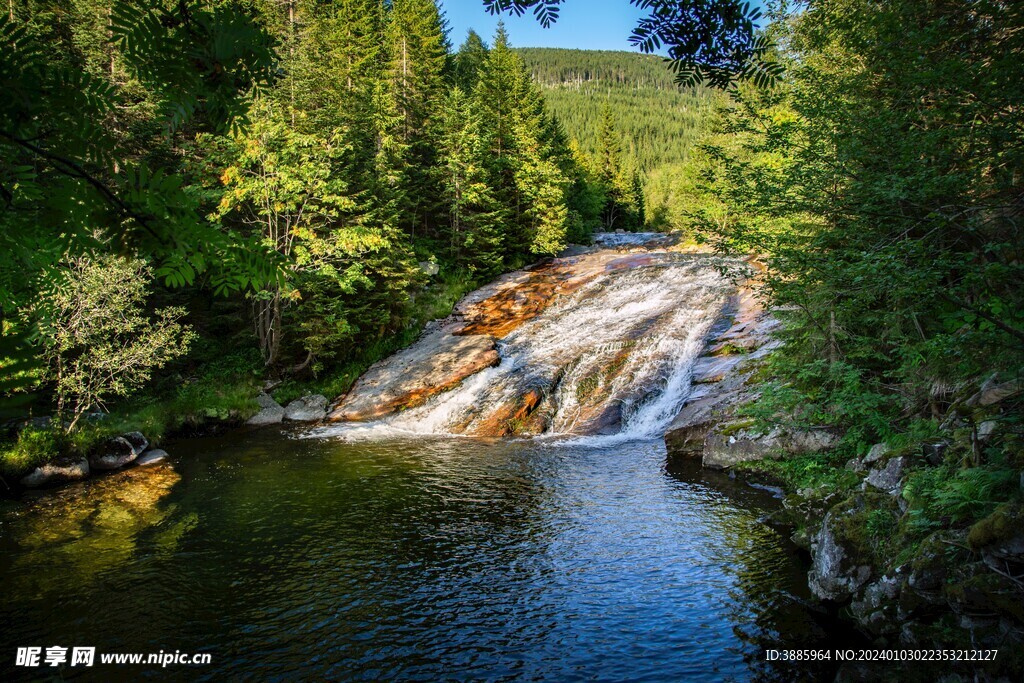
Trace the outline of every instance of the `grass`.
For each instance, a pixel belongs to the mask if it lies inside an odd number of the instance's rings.
[[[17,439],[0,447],[0,476],[7,478],[16,478],[56,458],[65,452],[65,447],[61,440],[61,434],[53,429],[28,428],[21,431]]]

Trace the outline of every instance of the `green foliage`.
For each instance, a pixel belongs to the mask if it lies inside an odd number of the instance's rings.
[[[771,84],[782,72],[781,66],[770,58],[772,43],[756,31],[762,11],[754,4],[741,0],[707,0],[693,1],[667,0],[631,0],[632,4],[649,12],[634,29],[629,41],[645,53],[655,53],[666,47],[679,83],[686,85],[708,84],[715,87],[725,88],[736,80],[749,80],[761,87]],[[562,0],[482,0],[490,13],[509,12],[521,17],[529,8],[545,29],[557,21]]]
[[[826,492],[838,492],[851,490],[861,479],[857,474],[843,467],[845,455],[838,452],[820,454],[810,454],[775,460],[769,459],[739,463],[736,467],[740,470],[763,473],[781,484],[788,491],[796,491],[806,489],[820,489]]]
[[[916,470],[909,476],[903,493],[911,505],[908,515],[910,530],[920,533],[942,526],[962,525],[987,516],[1018,487],[1019,473],[1011,470],[979,467],[964,469],[955,469],[949,466]]]
[[[81,257],[69,263],[61,280],[53,283],[27,314],[36,319],[41,333],[41,357],[47,367],[42,381],[52,383],[57,399],[57,418],[68,423],[67,430],[71,432],[85,413],[115,396],[126,396],[138,390],[149,380],[153,371],[186,352],[195,335],[178,321],[186,314],[182,308],[160,309],[150,318],[143,309],[148,293],[149,270],[142,261],[107,256],[95,258]]]
[[[650,172],[663,165],[680,163],[686,160],[694,146],[700,141],[719,95],[703,89],[679,89],[662,60],[656,57],[622,52],[559,49],[555,48],[517,48],[517,52],[544,94],[547,103],[570,137],[577,140],[583,151],[596,159],[601,149],[602,119],[607,109],[620,136],[621,147],[619,165],[629,171]]]
[[[64,449],[64,437],[62,433],[52,429],[41,429],[29,427],[20,431],[12,442],[0,444],[0,477],[13,479],[22,476],[39,466],[49,462],[61,454]]]
[[[199,273],[210,270],[242,287],[273,278],[274,266],[253,244],[227,240],[203,219],[194,198],[171,168],[156,164],[143,151],[163,148],[146,124],[163,124],[168,132],[189,124],[225,129],[242,119],[249,92],[267,82],[274,60],[268,36],[227,5],[211,11],[206,3],[176,2],[167,10],[117,2],[107,9],[116,20],[107,23],[68,23],[69,14],[52,1],[14,5],[0,16],[0,77],[7,95],[0,104],[0,308],[8,341],[30,339],[33,330],[21,328],[12,315],[29,302],[66,257],[76,258],[111,244],[117,250],[145,252],[151,259],[157,275],[175,286],[195,281]],[[8,357],[24,365],[34,352],[22,342]],[[76,4],[74,16],[89,14],[95,8]],[[101,56],[108,69],[98,68]],[[146,80],[144,88],[132,75]]]
[[[995,372],[1014,378],[1023,370],[1019,345],[1024,336],[1019,190],[1024,162],[1021,128],[1011,105],[1024,94],[1011,52],[1019,47],[1023,13],[989,2],[978,6],[978,22],[951,6],[908,0],[879,6],[857,0],[820,0],[768,29],[786,45],[790,77],[774,90],[739,87],[734,102],[723,110],[719,131],[704,145],[702,166],[692,175],[707,201],[691,209],[692,227],[724,250],[762,253],[767,256],[766,290],[773,304],[785,309],[785,346],[774,366],[780,407],[848,429],[848,441],[865,444],[900,433],[923,420],[940,420],[950,401],[950,387],[979,381]]]

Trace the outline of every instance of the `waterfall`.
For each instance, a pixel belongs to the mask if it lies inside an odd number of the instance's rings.
[[[338,424],[316,430],[316,436],[340,436],[351,439],[422,435],[488,434],[500,420],[515,420],[518,434],[596,444],[661,436],[691,392],[691,369],[732,288],[716,267],[721,262],[710,256],[647,251],[653,258],[637,258],[626,267],[610,268],[574,291],[558,297],[551,305],[498,341],[499,364],[468,377],[455,388],[435,396],[423,404],[372,422]],[[643,244],[650,236],[611,234],[599,236],[598,244],[615,246]],[[508,418],[515,407],[524,403],[524,396],[532,397],[528,418]]]

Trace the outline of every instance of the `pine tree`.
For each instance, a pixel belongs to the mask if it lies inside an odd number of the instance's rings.
[[[454,72],[453,77],[456,84],[466,93],[472,93],[479,79],[488,55],[488,48],[480,36],[474,31],[470,29],[464,42],[460,47],[454,58]]]
[[[606,105],[602,112],[599,136],[600,145],[598,175],[606,199],[601,215],[604,229],[609,231],[631,227],[629,207],[623,187],[622,178],[623,169],[620,164],[620,157],[622,150],[622,142],[610,107]]]
[[[480,116],[474,109],[472,99],[457,85],[447,98],[441,119],[440,164],[444,200],[449,207],[450,221],[450,249],[456,262],[466,265],[471,271],[490,276],[499,271],[503,260],[503,247],[500,229],[503,212],[487,182],[488,178],[484,165],[486,149],[480,127]]]
[[[407,146],[409,163],[401,215],[402,226],[413,235],[431,234],[441,208],[436,201],[440,191],[434,183],[436,175],[430,171],[436,161],[437,133],[436,118],[446,87],[449,47],[441,14],[434,0],[393,0],[387,21],[385,37],[388,64],[387,79],[392,91],[396,110],[400,118],[399,134],[403,144]]]

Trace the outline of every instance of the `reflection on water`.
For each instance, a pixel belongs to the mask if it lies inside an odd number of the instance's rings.
[[[139,469],[80,485],[16,507],[0,517],[0,566],[6,586],[0,614],[1,673],[11,673],[15,645],[95,645],[100,652],[209,651],[214,664],[203,668],[96,667],[85,678],[275,679],[704,680],[792,679],[793,673],[766,668],[762,646],[810,646],[825,636],[813,615],[800,606],[806,578],[780,534],[759,520],[774,503],[768,494],[696,471],[666,467],[664,446],[656,442],[622,444],[606,449],[470,440],[364,443],[301,439],[268,431],[178,443],[174,468]],[[83,669],[65,669],[64,678],[82,677]]]

